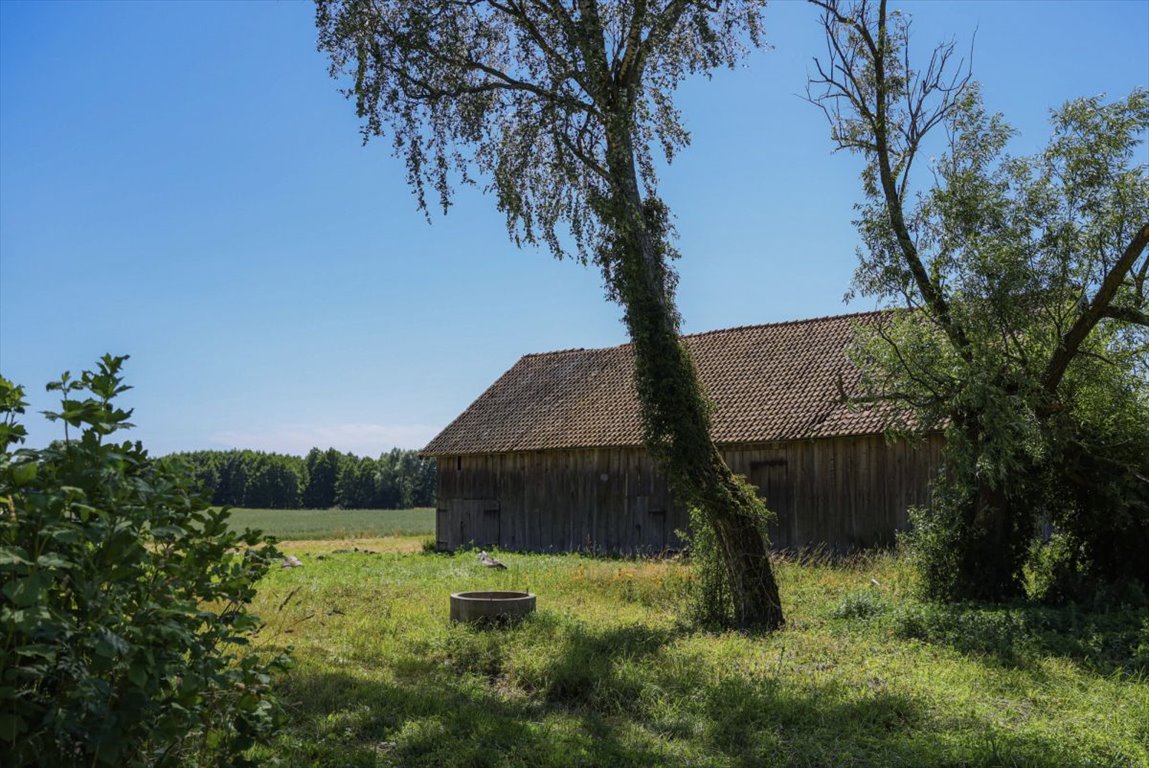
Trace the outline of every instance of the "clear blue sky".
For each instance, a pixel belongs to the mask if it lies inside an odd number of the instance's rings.
[[[449,216],[425,223],[385,142],[362,147],[352,105],[343,99],[315,48],[311,5],[297,2],[20,2],[0,1],[0,373],[28,387],[35,411],[52,406],[42,386],[65,369],[79,371],[105,352],[132,355],[127,368],[138,438],[154,451],[239,447],[302,453],[314,444],[374,455],[393,446],[420,447],[524,353],[625,342],[618,307],[605,302],[597,272],[511,245],[491,200],[464,190]],[[801,2],[776,2],[766,10],[770,50],[754,54],[744,68],[686,84],[679,99],[695,141],[663,175],[662,193],[676,215],[682,253],[679,300],[687,332],[868,309],[866,302],[841,303],[855,263],[851,205],[858,199],[857,160],[832,153],[822,115],[798,97],[822,41],[814,10]],[[1021,132],[1015,150],[1028,152],[1045,140],[1048,108],[1072,97],[1104,92],[1116,98],[1149,81],[1149,2],[908,3],[920,51],[944,36],[967,43],[976,29],[975,70],[990,108],[1002,111]],[[30,412],[27,421],[36,445],[57,436],[57,429]]]

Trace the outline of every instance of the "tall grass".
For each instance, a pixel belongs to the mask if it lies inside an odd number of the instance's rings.
[[[267,621],[261,641],[268,646],[294,646],[298,664],[281,685],[292,723],[271,751],[286,765],[339,766],[887,766],[1147,766],[1149,738],[1149,611],[1131,609],[1102,616],[1030,609],[934,608],[913,601],[907,567],[889,554],[835,564],[819,560],[780,562],[779,571],[789,625],[769,636],[698,633],[679,620],[691,573],[683,563],[658,561],[597,560],[576,555],[498,555],[509,567],[504,573],[481,568],[472,552],[447,555],[417,553],[418,539],[366,541],[359,551],[336,552],[321,543],[295,546],[304,567],[276,572],[263,583],[256,608]],[[538,614],[515,628],[486,631],[448,623],[448,593],[466,589],[524,589],[538,594]]]

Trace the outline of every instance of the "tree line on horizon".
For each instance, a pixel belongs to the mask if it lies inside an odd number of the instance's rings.
[[[396,448],[375,458],[363,457],[329,448],[325,450],[313,447],[305,457],[250,450],[205,450],[172,454],[169,458],[184,461],[190,465],[202,492],[213,505],[270,509],[402,509],[435,505],[436,460],[420,458],[417,451]]]

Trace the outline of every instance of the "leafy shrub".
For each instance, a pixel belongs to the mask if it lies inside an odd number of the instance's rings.
[[[888,605],[880,595],[871,590],[853,592],[846,595],[833,610],[831,614],[834,619],[869,619],[882,614],[888,609]]]
[[[1132,594],[1149,588],[1149,508],[1149,382],[1135,374],[1124,376],[1110,365],[1091,360],[1094,370],[1086,381],[1076,382],[1078,393],[1072,408],[1060,413],[1051,426],[1052,443],[1051,460],[1043,484],[1054,489],[1056,503],[1047,510],[1061,541],[1041,554],[1051,579],[1044,586],[1048,588],[1041,596],[1047,601],[1090,601],[1100,592]],[[1086,378],[1075,369],[1076,378]]]
[[[139,443],[105,441],[108,436],[131,426],[113,400],[127,389],[119,373],[125,357],[104,356],[97,369],[74,380],[67,374],[47,387],[62,394],[62,410],[47,417],[64,423],[65,439],[42,449],[12,449],[27,436],[17,417],[24,412],[23,390],[0,377],[0,571],[4,584],[0,601],[0,747],[7,765],[90,766],[244,765],[243,751],[269,737],[280,716],[269,691],[271,675],[287,661],[243,651],[260,624],[247,610],[257,582],[278,554],[257,531],[229,532],[226,511],[214,510],[192,495],[193,476],[178,462],[152,460]]]
[[[1134,669],[1149,670],[1149,618],[1143,619],[1143,621],[1137,637],[1137,645],[1133,648],[1130,660],[1130,667]]]
[[[1044,603],[1056,605],[1075,601],[1084,596],[1090,589],[1089,581],[1082,574],[1079,565],[1081,558],[1080,549],[1071,538],[1059,531],[1045,541],[1035,541],[1026,567],[1027,591],[1032,597]]]
[[[959,514],[955,514],[955,505],[947,504],[942,495],[942,489],[935,487],[933,507],[910,506],[907,511],[909,522],[909,530],[897,532],[897,549],[904,555],[918,577],[915,582],[915,590],[923,599],[944,601],[951,599],[959,589],[958,546],[962,538],[969,534]]]
[[[703,628],[720,628],[728,626],[734,611],[732,594],[727,570],[714,528],[705,514],[697,508],[690,508],[690,531],[677,531],[679,537],[684,541],[693,567],[693,580],[687,603],[687,614],[691,622]]]

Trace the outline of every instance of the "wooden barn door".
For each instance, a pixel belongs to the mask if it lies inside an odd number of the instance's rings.
[[[636,549],[642,554],[657,554],[663,552],[668,546],[667,516],[664,506],[659,506],[657,502],[653,503],[649,496],[632,496],[628,501],[637,531]]]
[[[499,546],[501,542],[501,516],[499,506],[497,502],[492,503],[488,502],[482,505],[481,519],[480,523],[481,531],[480,536],[475,542],[483,546]]]
[[[750,482],[758,488],[759,495],[764,501],[768,509],[775,514],[775,520],[769,527],[772,548],[779,549],[795,546],[795,525],[792,492],[786,460],[779,459],[760,462],[751,463]]]
[[[462,499],[449,502],[446,518],[450,521],[446,527],[448,547],[453,550],[462,546],[473,545],[477,547],[492,547],[500,545],[501,527],[500,503],[495,499]],[[441,528],[437,538],[444,538]]]

